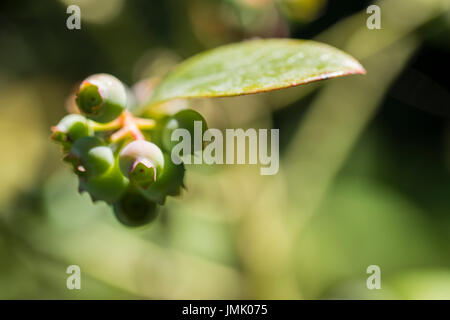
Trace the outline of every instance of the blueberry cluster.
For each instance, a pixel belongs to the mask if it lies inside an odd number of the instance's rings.
[[[153,220],[158,216],[159,207],[165,203],[166,197],[180,195],[185,171],[184,164],[173,164],[170,153],[175,143],[170,139],[172,131],[178,128],[185,128],[193,135],[194,121],[201,121],[206,129],[206,123],[203,117],[194,110],[186,109],[172,115],[164,115],[158,119],[138,118],[131,113],[129,107],[133,98],[129,90],[116,78],[107,74],[97,74],[89,77],[82,82],[76,94],[76,103],[80,113],[66,115],[52,130],[52,139],[61,144],[64,155],[64,161],[68,162],[79,179],[79,192],[88,192],[93,201],[103,201],[111,205],[118,220],[127,226],[140,226]]]

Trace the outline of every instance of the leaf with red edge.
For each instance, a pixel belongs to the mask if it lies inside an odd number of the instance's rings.
[[[354,74],[365,74],[365,70],[358,61],[349,55],[331,46],[311,40],[279,39],[266,39],[264,40],[251,40],[219,47],[194,56],[181,63],[164,78],[157,87],[149,103],[151,105],[177,98],[216,97],[231,96],[263,92],[295,86],[325,79]]]

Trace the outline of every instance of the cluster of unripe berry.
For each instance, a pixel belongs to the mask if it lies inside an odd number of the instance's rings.
[[[82,82],[76,94],[76,102],[80,113],[66,115],[53,129],[52,139],[63,145],[64,161],[71,164],[79,179],[79,192],[88,192],[93,201],[104,201],[112,206],[115,214],[119,221],[126,225],[137,226],[145,224],[155,219],[158,214],[159,206],[164,204],[167,196],[179,195],[182,187],[185,169],[183,163],[177,165],[172,162],[171,153],[174,143],[171,139],[172,130],[183,127],[192,133],[195,121],[201,121],[206,129],[206,123],[203,117],[194,110],[186,109],[171,115],[165,115],[156,119],[138,118],[129,111],[134,100],[130,90],[125,87],[119,79],[107,74],[97,74],[89,77]]]

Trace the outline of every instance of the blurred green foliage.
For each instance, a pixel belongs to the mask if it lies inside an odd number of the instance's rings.
[[[377,2],[382,11],[382,30],[367,30],[365,9],[371,1],[266,0],[70,1],[39,1],[2,1],[0,5],[0,149],[0,299],[68,299],[203,298],[296,298],[419,299],[450,298],[450,140],[447,80],[442,68],[449,61],[449,14],[447,0],[386,0]],[[61,162],[58,147],[49,141],[50,129],[67,111],[64,104],[75,83],[90,74],[101,72],[112,73],[130,85],[145,78],[161,76],[182,59],[208,48],[253,37],[285,37],[315,39],[335,46],[358,58],[367,69],[367,76],[339,79],[259,95],[175,102],[189,105],[203,114],[212,128],[280,128],[282,165],[277,176],[260,176],[256,166],[189,166],[187,176],[188,191],[179,199],[171,199],[157,221],[148,227],[129,230],[116,221],[106,204],[92,204],[87,195],[78,195],[76,179]],[[68,30],[65,25],[67,4],[81,6],[82,30]],[[81,266],[82,290],[67,290],[65,269],[72,264]],[[381,266],[381,290],[366,289],[366,268],[373,264]]]

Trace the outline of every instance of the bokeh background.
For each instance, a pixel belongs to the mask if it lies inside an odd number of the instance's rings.
[[[108,0],[22,1],[1,1],[0,12],[0,298],[5,299],[231,299],[235,298],[276,299],[450,299],[450,112],[448,74],[450,16],[448,0],[339,1],[335,0],[191,0],[140,1]],[[260,176],[258,166],[189,166],[186,181],[189,190],[179,198],[171,198],[154,224],[133,230],[119,224],[106,204],[92,204],[87,195],[78,195],[76,178],[61,160],[59,147],[49,140],[50,129],[66,112],[66,99],[80,79],[97,72],[112,73],[129,85],[143,79],[161,76],[179,61],[203,50],[253,37],[284,37],[314,39],[329,43],[355,56],[367,68],[367,75],[335,79],[270,93],[242,97],[180,101],[202,112],[212,128],[280,128],[281,169],[276,176]],[[66,267],[72,264],[81,266],[82,290],[66,289]],[[81,7],[81,30],[66,29],[66,7],[72,3]],[[382,30],[367,30],[367,7],[374,3],[381,7]],[[381,290],[366,289],[366,267],[377,264],[381,269]]]

